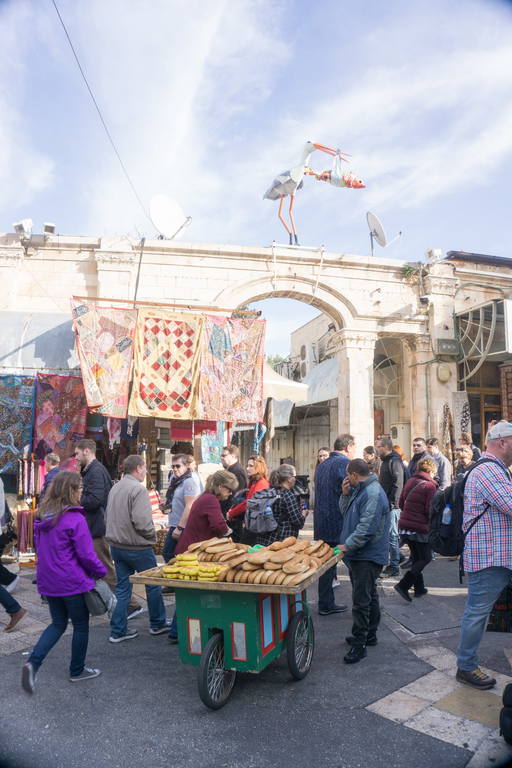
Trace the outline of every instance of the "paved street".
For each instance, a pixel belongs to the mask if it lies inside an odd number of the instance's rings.
[[[130,623],[141,631],[138,639],[116,646],[108,644],[108,623],[103,619],[93,619],[88,662],[104,671],[100,678],[75,685],[68,683],[69,632],[48,658],[40,671],[35,696],[29,697],[19,688],[20,670],[26,652],[45,625],[47,614],[32,585],[33,569],[23,569],[16,598],[30,610],[30,615],[12,635],[0,634],[0,676],[5,697],[0,752],[1,768],[94,768],[130,766],[217,768],[270,768],[282,763],[304,768],[319,764],[328,768],[384,767],[389,768],[425,768],[433,766],[480,768],[512,759],[512,752],[498,735],[496,727],[502,689],[510,679],[510,635],[487,633],[482,646],[482,665],[498,673],[497,691],[478,692],[454,682],[454,653],[465,591],[458,585],[457,564],[440,558],[425,572],[430,594],[408,605],[395,594],[392,580],[385,581],[381,590],[384,613],[378,644],[361,663],[349,667],[341,661],[351,623],[350,615],[315,617],[316,647],[312,670],[302,682],[291,681],[283,656],[258,676],[239,675],[231,699],[223,709],[214,713],[203,706],[197,694],[195,669],[179,663],[177,646],[169,646],[165,636],[149,636],[146,612]],[[341,586],[336,590],[338,602],[349,600],[346,572],[340,567]]]

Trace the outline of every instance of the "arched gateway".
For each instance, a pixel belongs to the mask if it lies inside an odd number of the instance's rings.
[[[378,410],[384,412],[382,428],[388,432],[391,421],[408,426],[412,434],[439,433],[444,405],[452,403],[452,394],[457,388],[456,356],[443,357],[437,346],[438,342],[455,338],[454,317],[473,303],[496,299],[496,281],[491,270],[505,267],[472,266],[473,280],[481,287],[460,293],[460,288],[469,283],[468,270],[451,258],[425,267],[391,259],[363,257],[315,249],[183,243],[161,240],[145,241],[136,298],[143,301],[186,304],[192,307],[217,307],[229,312],[254,300],[272,297],[289,297],[311,304],[327,315],[335,325],[329,342],[339,363],[336,376],[337,418],[336,431],[351,431],[361,446],[374,440],[374,367],[378,376]],[[140,258],[140,243],[125,237],[98,238],[58,236],[41,237],[32,245],[22,244],[17,235],[0,235],[0,310],[13,316],[21,311],[69,318],[69,300],[72,294],[90,298],[133,300]],[[500,280],[512,287],[512,275],[500,274]],[[385,401],[393,397],[393,410],[385,413]]]

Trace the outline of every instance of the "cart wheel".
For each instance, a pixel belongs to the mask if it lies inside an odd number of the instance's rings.
[[[227,701],[233,688],[236,676],[236,671],[224,669],[224,643],[222,634],[217,633],[210,638],[202,654],[198,674],[198,685],[199,695],[203,703],[211,709],[220,709]]]
[[[312,661],[314,649],[314,628],[311,616],[304,611],[298,611],[291,619],[288,627],[287,636],[287,661],[290,672],[295,679],[299,680],[304,678],[309,671]]]

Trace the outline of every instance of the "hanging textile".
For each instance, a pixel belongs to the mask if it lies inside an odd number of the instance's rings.
[[[209,429],[201,432],[201,459],[203,463],[214,463],[221,464],[221,455],[224,443],[223,444],[224,432],[224,422],[219,422],[215,427],[215,429]]]
[[[236,318],[206,316],[202,345],[200,391],[200,405],[203,418],[209,419],[253,423],[262,421],[264,409],[263,388],[263,372],[265,329],[266,321],[252,317]]]
[[[121,309],[110,307],[102,308],[89,303],[72,299],[71,303],[74,328],[83,381],[88,405],[98,413],[115,418],[125,418],[127,414],[130,370],[132,361],[137,314],[137,309]]]
[[[471,433],[471,416],[468,395],[466,391],[452,392],[453,417],[454,429],[454,435],[456,443],[460,443],[461,436],[463,432]]]
[[[35,387],[35,378],[31,376],[7,375],[0,375],[0,473],[17,473],[18,459],[31,450]]]
[[[453,418],[448,403],[444,403],[441,426],[441,450],[453,465],[455,448],[455,442]]]
[[[199,371],[200,344],[204,318],[198,315],[183,313],[174,313],[141,310],[138,317],[136,335],[133,384],[128,413],[133,416],[145,416],[174,419],[192,419],[196,417],[197,404],[197,383]]]
[[[74,444],[84,437],[86,430],[87,406],[82,379],[78,377],[39,373],[37,377],[36,392],[36,412],[34,434],[34,451],[39,458],[43,458],[51,451],[55,452],[61,457],[61,469],[76,469],[76,463],[74,459]]]

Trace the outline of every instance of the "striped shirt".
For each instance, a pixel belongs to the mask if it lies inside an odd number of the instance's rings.
[[[486,452],[481,457],[493,460],[471,471],[467,480],[464,492],[463,530],[466,531],[471,522],[483,512],[482,516],[474,525],[467,536],[463,555],[465,572],[473,572],[495,566],[499,566],[512,569],[512,478],[504,462],[492,454]]]

